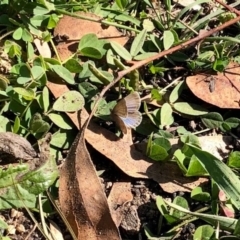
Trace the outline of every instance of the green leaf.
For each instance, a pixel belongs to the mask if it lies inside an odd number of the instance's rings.
[[[111,46],[116,53],[125,60],[128,61],[130,61],[132,58],[131,54],[122,46],[118,43],[113,41],[109,44],[111,44]]]
[[[54,124],[55,124],[62,129],[64,129],[68,130],[72,129],[71,122],[67,117],[68,116],[52,113],[51,112],[48,116]]]
[[[232,130],[231,129],[231,127],[228,123],[224,122],[223,122],[221,126],[220,127],[220,128],[223,132],[228,131]]]
[[[45,133],[50,129],[50,125],[42,119],[42,117],[39,113],[35,113],[31,119],[29,125],[29,127],[30,131],[34,134],[41,133]]]
[[[238,219],[236,226],[233,233],[234,235],[238,236],[239,239],[240,233],[240,219]],[[236,238],[236,240],[237,240],[237,239]]]
[[[205,225],[198,227],[195,232],[193,236],[193,240],[208,240],[213,238],[215,234],[213,233],[215,232],[212,226],[208,225]]]
[[[75,136],[72,131],[61,130],[53,134],[51,140],[50,144],[55,147],[62,149],[69,149],[69,148],[74,140]]]
[[[80,93],[76,91],[72,90],[67,92],[62,95],[54,102],[53,107],[54,110],[62,112],[74,112],[79,110],[82,109],[85,103],[84,99]]]
[[[232,118],[225,119],[224,122],[228,124],[231,128],[235,128],[239,126],[240,122],[240,119],[239,118],[231,117]]]
[[[166,205],[165,202],[164,202],[162,197],[158,196],[157,196],[156,200],[156,204],[159,211],[160,211],[161,215],[163,215],[165,219],[166,219],[169,224],[171,224],[179,220],[179,219],[171,215],[170,214]]]
[[[169,140],[163,137],[159,137],[155,139],[154,138],[153,143],[162,147],[167,151],[169,151],[171,148],[171,144]]]
[[[174,156],[179,167],[183,173],[185,175],[187,172],[187,167],[185,165],[186,156],[185,155],[180,149],[178,149],[174,152]]]
[[[81,39],[78,46],[78,50],[80,50],[80,51],[85,48],[89,47],[93,47],[98,41],[98,39],[96,35],[97,34],[90,33],[85,35],[81,38]]]
[[[16,116],[13,127],[13,133],[17,133],[20,127],[20,120],[18,116]]]
[[[168,154],[165,148],[162,147],[158,145],[152,145],[150,151],[149,155],[147,156],[154,160],[159,161],[166,159],[166,158],[168,155]]]
[[[173,203],[186,209],[189,209],[188,203],[186,199],[180,196],[178,196],[174,198]],[[179,219],[183,218],[186,214],[178,210],[171,208],[170,213],[170,215],[178,219]]]
[[[208,113],[207,109],[204,108],[196,104],[194,104],[186,102],[178,102],[173,104],[174,109],[181,113],[185,113],[183,114],[197,116],[203,115]]]
[[[59,16],[55,14],[51,14],[49,17],[48,23],[47,26],[48,29],[52,29],[56,27],[57,23],[59,20]]]
[[[47,87],[44,87],[41,95],[42,99],[42,103],[44,111],[45,112],[47,112],[49,108],[50,104],[49,93],[49,91]]]
[[[162,96],[158,89],[152,89],[151,92],[151,98],[156,100],[159,101],[162,99]]]
[[[53,9],[49,8],[49,9],[43,5],[36,5],[33,10],[34,15],[44,15],[48,13],[52,10],[54,10],[54,7]],[[50,3],[48,3],[49,5],[50,7]]]
[[[86,47],[82,49],[81,50],[80,52],[82,56],[88,57],[96,59],[100,59],[102,58],[102,54],[101,53],[97,48],[91,47]]]
[[[13,58],[13,57],[17,56],[17,57],[21,56],[22,53],[21,49],[22,50],[21,46],[16,43],[12,41],[6,40],[4,44],[4,49],[7,54],[8,52],[9,57]]]
[[[173,33],[169,30],[165,30],[167,31],[164,31],[163,36],[163,41],[164,49],[166,50],[168,49],[173,45],[174,41],[174,37]]]
[[[135,91],[139,89],[140,76],[139,71],[135,69],[136,70],[131,71],[127,76],[129,77],[129,81],[126,81],[127,85],[126,83],[126,87],[128,90],[128,86],[130,90],[134,90]]]
[[[197,201],[207,202],[208,201],[212,198],[211,197],[210,193],[206,192],[203,191],[202,187],[198,187],[194,188],[191,192],[191,198]]]
[[[186,135],[191,134],[185,127],[181,126],[177,128],[177,133],[180,135]]]
[[[22,95],[24,99],[28,100],[29,101],[33,100],[35,97],[35,93],[33,89],[27,89],[19,87],[14,87],[13,90],[20,95]]]
[[[207,114],[206,114],[202,116],[201,115],[201,120],[205,126],[211,129],[215,128],[219,128],[223,122],[223,118],[222,117],[219,113],[215,112],[211,112]]]
[[[115,0],[116,3],[121,10],[124,10],[127,6],[129,4],[128,0]]]
[[[140,27],[141,23],[141,21],[135,17],[132,16],[126,13],[127,14],[121,13],[123,14],[116,15],[114,19],[119,21],[126,22],[131,22],[131,24],[133,24],[139,27]]]
[[[34,41],[33,40],[33,37],[29,31],[25,28],[23,30],[22,37],[23,41],[30,42]]]
[[[189,55],[187,55],[184,53],[180,51],[178,52],[176,52],[168,56],[168,59],[174,61],[174,62],[178,62],[182,63],[180,62],[185,62],[189,60]]]
[[[142,49],[142,47],[144,43],[146,38],[147,32],[146,30],[142,30],[141,32],[137,34],[137,35],[134,39],[134,41],[133,41],[131,46],[130,53],[133,57],[137,55]]]
[[[174,138],[174,135],[171,133],[167,131],[163,130],[157,130],[159,131],[155,133],[154,136],[156,138],[162,137],[167,139],[172,138]]]
[[[240,152],[238,151],[233,151],[235,152],[231,152],[228,158],[227,164],[229,167],[236,168],[240,168]]]
[[[110,121],[112,120],[110,116],[111,112],[111,111],[114,107],[116,105],[116,101],[112,101],[108,103],[107,103],[105,99],[101,99],[97,107],[97,109],[94,115],[95,116],[96,116],[106,121]],[[91,104],[91,111],[93,108],[95,103],[93,101]]]
[[[34,50],[35,50],[32,43],[30,42],[28,42],[27,45],[27,55],[29,60],[32,59],[30,60],[34,59],[35,55]]]
[[[102,71],[98,70],[95,66],[89,63],[88,62],[89,69],[93,74],[96,78],[100,80],[100,83],[102,83],[106,85],[110,83],[114,78],[114,76],[110,73],[106,71]],[[92,81],[92,78],[91,79]]]
[[[114,58],[114,54],[111,48],[109,48],[106,55],[106,60],[109,66],[114,67],[115,65],[113,58]]]
[[[72,58],[68,60],[64,65],[64,67],[70,71],[70,72],[75,73],[79,73],[81,72],[83,68],[80,64],[79,61],[78,61],[75,59]]]
[[[143,29],[144,29],[148,32],[152,32],[155,28],[154,24],[153,24],[152,20],[151,20],[147,18],[145,20],[144,18],[142,25]]]
[[[38,81],[45,73],[45,71],[42,67],[38,66],[33,66],[31,69],[32,76],[35,81]]]
[[[180,97],[181,94],[184,89],[185,89],[186,85],[184,81],[182,81],[178,83],[172,91],[169,97],[169,102],[172,103],[176,102]]]
[[[200,144],[198,137],[196,135],[189,133],[182,135],[180,138],[183,143],[189,143],[195,145],[193,146],[198,146],[200,148],[201,145]]]
[[[160,118],[161,116],[160,122],[162,126],[167,126],[171,125],[174,121],[174,119],[172,115],[172,109],[170,104],[166,103],[164,103],[161,109]]]
[[[31,72],[27,65],[23,64],[18,66],[19,68],[19,75],[20,75],[17,80],[18,83],[20,84],[24,84],[32,80]]]
[[[206,170],[219,187],[220,189],[224,191],[227,196],[231,199],[232,204],[238,209],[240,208],[240,202],[239,200],[240,192],[239,185],[240,187],[240,182],[238,178],[235,174],[227,165],[217,158],[209,153],[201,150],[192,145],[189,145],[192,151],[196,156],[202,165]]]
[[[224,70],[228,65],[230,61],[228,58],[224,58],[226,59],[216,59],[213,64],[213,70],[215,70],[217,72],[223,72]]]
[[[16,29],[13,34],[13,39],[18,40],[20,40],[22,37],[23,31],[24,30],[20,27]]]
[[[70,71],[68,70],[64,67],[60,65],[51,65],[51,68],[54,72],[68,83],[70,84],[74,84],[75,82],[74,78]]]
[[[141,61],[139,60],[143,60],[156,55],[157,54],[159,53],[156,52],[145,52],[147,53],[143,53],[138,55],[134,57],[134,60]]]
[[[84,98],[89,100],[90,99],[95,96],[98,92],[98,88],[94,85],[89,82],[83,82],[79,84],[78,87],[79,91],[83,96]]]
[[[189,163],[187,171],[188,172],[184,175],[188,177],[199,176],[208,176],[208,174],[204,168],[201,164],[198,159],[195,155],[192,155],[192,156]]]

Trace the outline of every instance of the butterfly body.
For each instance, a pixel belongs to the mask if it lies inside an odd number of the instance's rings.
[[[142,120],[142,116],[140,112],[138,111],[140,107],[141,103],[140,97],[138,93],[139,92],[133,92],[123,99],[120,100],[116,105],[112,111],[111,115],[113,119],[118,126],[125,135],[127,132],[127,128],[134,128],[138,126],[141,122]]]

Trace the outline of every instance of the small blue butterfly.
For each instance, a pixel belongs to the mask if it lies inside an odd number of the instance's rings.
[[[141,100],[138,92],[133,92],[123,99],[118,102],[112,111],[111,115],[113,119],[118,126],[125,135],[127,132],[127,128],[135,128],[140,124],[142,120],[142,116],[140,112],[138,111],[140,107],[141,104]]]

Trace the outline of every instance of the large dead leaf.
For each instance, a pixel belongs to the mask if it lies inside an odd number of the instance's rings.
[[[240,109],[240,80],[239,82],[240,71],[239,64],[231,63],[223,73],[219,73],[216,75],[200,74],[193,76],[187,77],[186,82],[188,86],[194,94],[199,98],[209,103],[222,108],[229,108]],[[212,88],[210,84],[216,85]]]
[[[59,38],[63,38],[64,42],[57,45],[58,54],[62,60],[64,60],[71,56],[73,51],[74,53],[77,48],[79,40],[86,34],[91,33],[95,33],[98,38],[117,42],[122,45],[125,45],[129,38],[122,36],[122,33],[118,31],[116,27],[110,26],[104,26],[99,22],[94,22],[69,16],[65,16],[61,18],[54,30],[54,36]],[[92,13],[76,12],[75,14],[82,15],[80,16],[91,18],[96,20],[100,20],[100,17]]]
[[[108,239],[119,240],[120,238],[117,228],[111,216],[106,197],[104,193],[89,154],[86,148],[84,138],[85,124],[78,134],[70,150],[66,160],[61,169],[59,184],[59,197],[61,209],[79,240],[87,239],[96,240],[104,240]]]

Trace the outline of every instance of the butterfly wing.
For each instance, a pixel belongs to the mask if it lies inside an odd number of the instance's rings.
[[[124,101],[125,99],[125,104],[127,108],[127,112],[129,113],[133,113],[139,110],[141,103],[141,101],[140,96],[138,92],[134,92],[130,94],[123,99]]]
[[[140,112],[137,111],[133,113],[128,113],[128,116],[126,118],[120,117],[123,122],[124,123],[126,127],[131,128],[136,128],[140,124],[142,120],[142,116]]]
[[[130,128],[134,128],[138,126],[141,122],[142,120],[142,116],[140,112],[138,110],[140,107],[141,102],[140,97],[138,92],[133,92],[123,99],[119,101],[113,109],[111,114],[112,118],[124,134],[128,133],[127,132],[127,127]]]
[[[112,114],[114,114],[122,117],[126,117],[127,115],[127,107],[125,101],[125,99],[123,99],[119,101],[114,108],[113,107]]]
[[[115,114],[112,114],[111,116],[113,120],[120,129],[124,134],[127,134],[127,129],[125,124],[122,119],[122,118]]]

